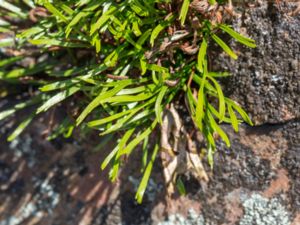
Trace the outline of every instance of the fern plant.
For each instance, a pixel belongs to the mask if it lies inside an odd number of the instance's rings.
[[[22,82],[33,87],[34,91],[32,98],[18,103],[13,107],[0,112],[0,120],[4,120],[18,111],[30,106],[33,111],[12,133],[8,138],[9,141],[13,140],[28,126],[35,116],[59,106],[61,102],[73,112],[58,125],[49,138],[54,138],[59,135],[70,136],[74,128],[79,127],[83,129],[87,127],[98,130],[101,136],[118,133],[120,138],[101,166],[102,170],[112,163],[110,178],[115,181],[124,155],[129,156],[138,145],[143,142],[143,154],[148,156],[149,135],[162,124],[162,117],[165,109],[180,96],[184,95],[187,107],[194,124],[202,133],[206,140],[208,162],[212,165],[213,157],[216,147],[214,134],[218,134],[229,147],[230,140],[219,124],[223,122],[232,124],[233,130],[238,131],[238,124],[242,122],[252,123],[245,111],[234,101],[224,96],[222,89],[218,81],[218,77],[227,77],[229,73],[210,71],[208,64],[214,61],[208,57],[208,50],[211,43],[215,43],[231,57],[237,59],[237,54],[220,38],[228,35],[238,42],[251,48],[256,46],[254,41],[236,32],[226,23],[233,15],[232,10],[226,2],[211,0],[178,1],[164,0],[84,0],[75,1],[44,0],[3,1],[0,10],[0,29],[3,34],[0,43],[3,50],[0,65],[0,78],[3,82],[11,84]],[[145,160],[144,174],[136,195],[138,202],[142,200],[156,155],[160,146],[159,140],[155,140],[154,149],[150,158]],[[28,65],[24,65],[25,60],[34,61]]]

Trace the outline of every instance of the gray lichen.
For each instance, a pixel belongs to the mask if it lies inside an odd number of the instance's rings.
[[[188,211],[188,215],[186,218],[180,214],[173,214],[169,216],[167,220],[164,221],[159,223],[158,225],[205,225],[204,217],[200,214],[200,215],[196,213],[193,209],[191,209]]]
[[[245,213],[239,224],[242,225],[288,225],[291,223],[289,218],[289,214],[284,207],[280,204],[279,200],[275,198],[270,200],[265,198],[258,194],[253,194],[250,198],[246,199],[243,203]]]
[[[49,183],[49,180],[41,181],[43,180],[37,180],[37,184],[39,188],[39,192],[33,197],[32,201],[27,204],[18,210],[17,216],[11,216],[7,218],[4,220],[0,221],[0,225],[16,225],[23,224],[25,220],[31,217],[33,217],[42,218],[45,212],[49,213],[47,214],[52,214],[54,209],[58,205],[60,198],[60,197],[59,193],[55,192],[53,188]]]

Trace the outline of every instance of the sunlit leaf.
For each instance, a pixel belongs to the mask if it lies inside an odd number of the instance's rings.
[[[203,68],[205,61],[205,57],[207,49],[207,42],[206,38],[203,38],[203,40],[201,44],[200,49],[198,53],[198,68],[201,73],[203,73]]]
[[[254,48],[256,47],[255,41],[254,40],[243,36],[235,31],[227,25],[223,24],[222,23],[219,27],[224,31],[230,35],[236,40],[245,45],[249,47]]]
[[[137,191],[135,196],[138,203],[141,203],[147,186],[150,176],[153,166],[157,153],[159,149],[159,145],[157,144],[156,144],[153,151],[151,158],[146,168],[142,179],[140,183]]]
[[[208,78],[212,81],[214,85],[216,90],[217,90],[219,105],[219,109],[220,119],[219,117],[220,122],[222,122],[224,118],[226,109],[225,106],[225,99],[221,86],[220,88],[220,84],[212,77],[208,76]]]
[[[181,9],[179,18],[181,22],[181,25],[184,25],[188,11],[190,2],[190,0],[183,0],[183,3]]]
[[[126,144],[129,139],[132,135],[135,129],[134,128],[129,130],[128,130],[121,139],[117,146],[113,149],[105,159],[101,165],[101,169],[104,170],[112,159],[113,159],[120,149],[122,149]]]
[[[75,86],[61,92],[60,92],[53,96],[49,99],[37,109],[37,113],[39,113],[45,111],[46,111],[53,106],[69,97],[70,96],[74,94],[80,90],[80,88]]]
[[[18,125],[18,126],[8,138],[7,140],[10,141],[12,141],[22,133],[27,126],[28,126],[35,116],[35,113],[32,114],[22,122]]]
[[[236,116],[233,110],[231,105],[228,105],[228,110],[230,117],[232,125],[232,126],[237,133],[238,131],[238,121]]]
[[[67,22],[67,20],[66,16],[65,16],[53,5],[49,2],[48,1],[43,4],[44,6],[45,7],[54,15],[61,19],[62,21]]]
[[[89,103],[89,104],[80,115],[77,119],[76,122],[77,126],[82,122],[91,111],[101,104],[105,102],[107,98],[114,96],[116,94],[131,83],[133,81],[127,80],[123,81],[120,81],[118,85],[114,88],[104,93],[101,92],[94,100]]]
[[[224,131],[222,129],[216,122],[212,115],[208,112],[207,114],[210,122],[211,127],[213,128],[215,132],[217,132],[226,144],[229,148],[230,146],[230,142],[228,137]]]
[[[151,125],[147,128],[138,136],[133,140],[123,149],[122,149],[121,153],[122,155],[125,154],[129,155],[136,146],[143,140],[148,136],[149,136],[156,126],[157,124],[157,120],[154,120]]]
[[[235,110],[240,114],[244,121],[248,123],[249,125],[253,126],[253,123],[247,113],[235,102],[234,101],[227,98],[226,100],[233,108]]]
[[[168,88],[167,86],[163,86],[161,89],[161,90],[158,95],[157,99],[155,103],[155,109],[156,117],[159,123],[162,124],[162,114],[161,116],[162,112],[163,106],[162,102],[165,94],[167,92]]]
[[[234,59],[236,60],[238,57],[225,42],[220,39],[217,35],[213,34],[211,35],[212,37],[219,46],[230,56]]]

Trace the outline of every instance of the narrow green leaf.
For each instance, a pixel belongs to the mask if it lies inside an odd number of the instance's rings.
[[[215,119],[214,119],[212,114],[209,113],[211,112],[207,112],[208,117],[210,122],[211,127],[217,132],[229,148],[230,146],[230,142],[228,136],[226,134],[216,122]]]
[[[244,121],[248,123],[249,125],[253,126],[253,123],[248,115],[237,103],[230,99],[226,98],[226,101],[232,105],[233,109],[234,109],[240,114]]]
[[[15,79],[23,76],[27,76],[35,74],[48,69],[52,68],[53,65],[54,67],[54,63],[52,62],[42,62],[36,64],[31,67],[25,68],[18,68],[7,71],[9,72],[3,71],[3,73],[0,69],[0,78],[5,79]]]
[[[118,85],[114,88],[104,93],[101,92],[84,110],[77,119],[76,122],[77,127],[86,117],[91,111],[101,104],[105,102],[106,99],[111,97],[118,93],[120,91],[127,86],[133,81],[130,80],[123,80],[125,81],[120,81]]]
[[[176,181],[176,186],[181,196],[182,195],[186,195],[186,190],[183,182],[181,178],[179,176],[178,179]]]
[[[148,136],[149,136],[156,126],[158,122],[157,120],[154,120],[150,126],[146,129],[132,141],[121,151],[122,156],[123,155],[125,154],[130,155],[130,154],[135,147],[143,140]]]
[[[47,92],[56,90],[65,88],[75,84],[79,82],[81,80],[77,79],[69,79],[71,80],[58,81],[53,83],[47,84],[39,88],[39,90],[43,92]]]
[[[157,144],[156,144],[153,151],[151,158],[147,166],[142,179],[139,186],[135,197],[137,201],[139,204],[142,203],[142,200],[148,183],[153,166],[155,159],[159,149],[159,145]]]
[[[222,41],[217,35],[213,34],[211,35],[212,37],[219,46],[231,57],[236,60],[238,57],[225,42]]]
[[[251,48],[255,48],[256,47],[255,40],[248,38],[244,36],[243,36],[235,31],[227,25],[223,24],[222,23],[219,27],[224,31],[227,33],[239,42]]]
[[[203,67],[205,59],[206,52],[207,50],[207,46],[208,46],[206,38],[204,37],[200,47],[200,49],[198,53],[198,68],[201,73],[203,73]]]
[[[74,125],[70,118],[65,118],[63,121],[58,124],[58,126],[53,129],[51,133],[47,136],[47,140],[49,141],[54,139],[61,135],[66,138],[69,138],[72,134],[74,127]]]
[[[53,96],[49,99],[41,106],[37,109],[37,114],[47,110],[58,103],[64,100],[68,97],[74,94],[80,90],[80,88],[78,87],[72,87],[68,89],[58,93],[57,94]]]
[[[49,2],[45,2],[43,5],[54,15],[61,19],[62,21],[67,22],[68,20],[62,13]]]
[[[120,113],[114,114],[108,117],[98,120],[91,121],[86,124],[90,127],[95,127],[100,126],[104,124],[108,123],[112,121],[120,118],[130,113],[131,112],[132,112],[131,110],[127,110],[125,111],[124,111]]]
[[[105,58],[104,63],[107,67],[114,67],[117,63],[119,54],[117,53],[120,51],[120,47],[118,48],[112,52]]]
[[[19,125],[8,138],[7,140],[10,141],[12,141],[21,134],[24,130],[30,123],[33,119],[35,115],[35,113],[32,114],[21,123]]]
[[[29,40],[30,43],[34,45],[39,45],[54,46],[58,46],[72,48],[89,48],[90,46],[89,44],[81,42],[72,42],[64,40],[50,39],[43,38],[41,39]]]
[[[26,15],[23,11],[22,13],[22,9],[13,4],[10,3],[6,1],[2,0],[1,3],[1,8],[3,8],[16,14],[21,17],[26,18]]]
[[[145,169],[147,165],[148,157],[148,148],[149,140],[149,136],[145,138],[143,143],[142,152],[142,167],[141,171],[143,172]]]
[[[147,69],[147,62],[145,57],[144,54],[141,58],[140,56],[140,61],[141,71],[141,75],[144,75],[146,73]]]
[[[217,93],[217,92],[213,85],[207,80],[205,82],[205,87],[206,89],[215,93]],[[199,75],[195,74],[193,76],[193,81],[199,85],[201,86],[201,85],[203,78],[202,79]]]
[[[228,108],[228,110],[232,125],[233,129],[237,132],[238,132],[238,121],[236,116],[233,110],[231,105],[229,103]]]
[[[129,95],[115,96],[108,98],[107,98],[105,102],[111,103],[115,103],[117,104],[127,102],[138,102],[146,100],[153,96],[157,91],[156,92],[152,92],[148,91],[150,92],[146,92],[136,95]]]
[[[124,37],[126,40],[128,42],[133,45],[136,49],[137,50],[139,51],[142,50],[142,46],[138,43],[134,41],[134,40],[131,36],[130,32],[126,32],[124,35]]]
[[[120,158],[115,157],[112,168],[109,173],[109,177],[112,182],[114,182],[116,179],[117,178],[120,166],[120,162],[121,162]]]
[[[68,37],[73,28],[82,18],[86,17],[91,13],[89,12],[81,12],[83,11],[80,12],[74,16],[74,17],[71,21],[70,23],[69,21],[67,28],[66,26],[65,34],[66,32],[66,37]]]
[[[198,92],[198,96],[196,108],[195,121],[196,119],[198,126],[199,124],[199,129],[202,130],[202,121],[204,113],[204,101],[205,97],[204,90],[207,74],[208,74],[207,69],[207,62],[205,59],[204,63],[204,67],[203,76],[200,87]]]
[[[137,44],[141,46],[145,43],[149,36],[150,36],[152,29],[148,29],[148,30],[144,32],[140,38],[138,39]]]
[[[101,170],[104,170],[110,162],[123,147],[124,149],[124,147],[129,139],[132,135],[135,129],[136,128],[131,128],[133,129],[128,130],[121,139],[117,146],[115,147],[105,159],[101,165]]]
[[[16,104],[13,108],[8,109],[1,112],[0,113],[0,121],[10,116],[19,110],[20,110],[29,106],[36,104],[40,101],[41,101],[41,98],[40,97],[37,97],[33,98],[28,101],[27,101],[20,103]]]
[[[97,30],[101,28],[111,17],[111,16],[117,9],[118,8],[114,6],[110,6],[110,8],[103,14],[102,14],[96,22],[97,23],[92,24],[91,26],[90,35],[94,34]]]
[[[30,28],[26,30],[21,33],[16,35],[17,38],[29,38],[33,36],[38,34],[39,33],[43,32],[45,28],[41,26],[36,26],[31,28]]]
[[[138,2],[140,1],[135,0],[131,0],[133,1],[130,1],[129,5],[134,12],[138,15],[142,17],[146,17],[149,16],[149,13],[146,7],[142,6],[144,5]]]
[[[139,111],[150,104],[152,104],[153,103],[155,99],[152,99],[147,102],[135,108],[128,110],[126,110],[122,112],[114,114],[108,117],[103,118],[103,119],[91,121],[88,124],[88,126],[93,127],[99,126],[107,123],[125,116],[125,115],[133,113],[132,114],[138,113],[137,112]]]
[[[188,11],[190,3],[190,0],[184,0],[182,6],[180,13],[179,19],[180,19],[182,27],[184,25]]]
[[[153,30],[150,37],[150,42],[151,46],[154,46],[154,42],[155,40],[158,36],[161,31],[165,28],[162,24],[158,24]]]
[[[118,148],[119,149],[116,156],[115,156],[114,160],[113,167],[110,172],[109,175],[110,178],[113,183],[116,180],[118,173],[120,165],[120,152],[125,146],[128,140],[132,134],[134,132],[135,128],[133,128],[126,132],[126,133],[124,137],[120,142]]]
[[[168,89],[168,87],[167,86],[163,86],[160,91],[157,97],[155,104],[155,109],[156,117],[159,123],[162,124],[162,111],[164,104],[163,106],[162,101]]]
[[[119,120],[113,125],[100,134],[100,135],[104,135],[114,132],[119,129],[125,126],[123,125],[130,120],[139,110],[138,108],[136,109],[129,114],[125,116]]]
[[[228,72],[209,72],[209,74],[208,72],[209,76],[214,77],[218,77],[216,78],[221,77],[225,77],[230,76],[232,75]]]
[[[150,116],[154,116],[152,115],[155,114],[154,109],[150,108],[148,108],[144,110],[137,114],[133,117],[132,117],[130,121],[126,122],[124,126],[134,125],[132,126],[134,126],[138,124],[139,125],[141,124],[139,123],[137,122],[141,122],[142,124],[143,120],[145,123],[151,119]]]
[[[99,53],[101,50],[101,41],[100,37],[98,33],[95,33],[93,36],[92,40],[92,44],[96,49],[96,53]]]
[[[195,118],[195,111],[196,113],[195,105],[197,105],[197,101],[195,100],[191,91],[190,87],[188,87],[186,94],[186,96],[188,103],[191,117],[194,118]]]
[[[149,85],[145,85],[132,88],[128,88],[128,89],[125,88],[118,93],[117,92],[117,96],[122,95],[128,95],[144,92],[144,93],[147,92],[152,92],[156,89],[156,85],[155,84],[151,84]]]
[[[16,112],[16,109],[14,108],[10,109],[8,109],[1,112],[0,113],[0,121],[8,117]]]
[[[163,73],[168,73],[169,69],[168,71],[168,68],[161,66],[160,66],[156,64],[147,64],[147,69],[149,69],[149,70],[158,72]]]
[[[137,21],[135,21],[132,23],[132,27],[133,33],[136,35],[134,36],[139,36],[143,33],[140,31],[139,25]]]
[[[68,6],[64,4],[62,4],[61,7],[61,9],[69,15],[72,15],[74,12],[74,10]]]
[[[207,104],[206,102],[208,108],[210,112],[218,118],[219,118],[221,117],[219,113],[211,104],[207,102]],[[232,123],[231,118],[225,117],[224,116],[223,121],[227,123],[231,123],[231,121]]]
[[[208,146],[211,146],[213,150],[214,149],[216,148],[216,145],[214,137],[212,133],[210,133],[214,131],[210,131],[210,128],[206,127],[208,126],[209,126],[210,121],[209,120],[207,117],[206,124],[208,125],[204,127],[203,132],[208,142]]]
[[[22,58],[23,60],[23,56],[14,56],[16,57],[5,58],[7,59],[0,60],[0,65],[1,69],[5,68],[5,67],[10,65],[16,62],[21,60]]]
[[[225,99],[222,89],[217,81],[212,77],[208,76],[209,79],[213,82],[215,87],[217,91],[219,104],[219,112],[220,116],[219,121],[222,122],[225,116],[226,108],[225,103]]]

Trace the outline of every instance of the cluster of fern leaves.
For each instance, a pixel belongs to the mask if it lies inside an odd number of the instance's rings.
[[[234,130],[238,132],[238,124],[243,121],[251,124],[251,120],[238,104],[224,95],[217,79],[228,75],[228,73],[209,71],[207,52],[210,43],[215,43],[234,59],[238,57],[220,37],[228,35],[237,41],[249,47],[255,47],[254,41],[241,35],[224,23],[226,15],[226,3],[213,1],[167,0],[35,0],[9,0],[0,2],[0,45],[1,49],[0,68],[0,81],[10,85],[21,83],[34,87],[32,97],[26,101],[22,100],[13,107],[0,112],[0,120],[6,119],[18,111],[30,106],[33,111],[12,133],[8,138],[10,141],[17,137],[30,123],[35,116],[62,104],[70,110],[70,115],[57,126],[50,138],[63,134],[67,137],[71,135],[74,128],[79,127],[83,129],[87,127],[98,130],[101,136],[118,133],[120,138],[100,167],[104,169],[108,164],[112,164],[110,178],[115,181],[124,155],[128,156],[139,144],[143,143],[144,153],[153,155],[147,159],[143,177],[137,192],[137,200],[141,202],[159,146],[159,139],[155,140],[154,151],[149,148],[149,136],[162,122],[163,111],[179,96],[184,96],[188,110],[195,125],[203,134],[206,139],[208,161],[211,163],[216,146],[214,136],[216,132],[229,147],[230,142],[226,134],[218,124],[222,122],[231,123]]]

